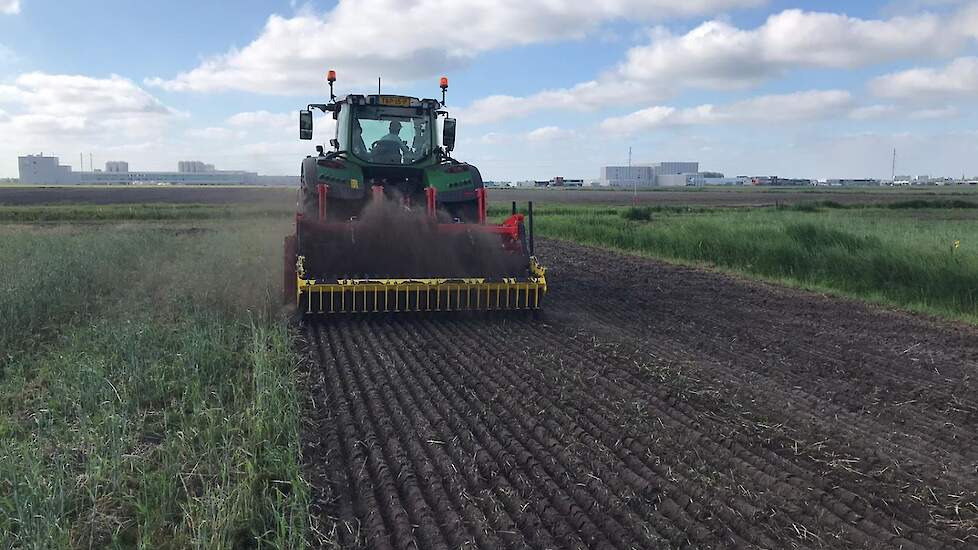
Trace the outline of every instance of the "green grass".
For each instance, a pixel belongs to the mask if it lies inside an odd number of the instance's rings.
[[[641,207],[620,209],[576,207],[538,208],[534,225],[539,235],[617,249],[685,263],[691,263],[796,286],[829,291],[874,302],[978,323],[978,225],[972,203],[941,202],[832,208],[821,205],[811,208],[738,208],[718,209]]]
[[[0,227],[0,527],[0,546],[30,548],[161,548],[302,547],[308,534],[308,489],[301,475],[298,443],[299,411],[296,361],[291,351],[288,326],[278,314],[281,242],[287,223],[258,218],[238,221],[208,221],[194,225],[146,223]]]
[[[286,203],[280,205],[221,205],[153,203],[155,204],[67,205],[20,206],[0,206],[0,222],[17,223],[105,221],[148,220],[166,221],[171,220],[241,219],[250,218],[272,218],[279,219],[288,216],[295,208]]]

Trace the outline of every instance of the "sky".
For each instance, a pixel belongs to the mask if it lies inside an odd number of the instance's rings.
[[[772,175],[813,178],[890,177],[895,148],[897,175],[978,176],[978,0],[783,1],[777,0],[609,0],[397,0],[166,2],[43,0],[0,0],[0,177],[17,177],[17,155],[52,153],[77,170],[93,156],[96,169],[111,160],[126,160],[134,170],[173,170],[178,160],[202,160],[223,169],[239,169],[274,175],[294,174],[314,145],[298,140],[298,109],[328,99],[327,69],[338,72],[337,93],[374,93],[380,76],[384,92],[439,98],[438,78],[449,77],[448,108],[459,124],[455,157],[477,165],[487,180],[570,178],[597,179],[602,165],[634,163],[699,160],[701,169],[733,175]],[[332,120],[317,119],[315,144],[329,141]]]

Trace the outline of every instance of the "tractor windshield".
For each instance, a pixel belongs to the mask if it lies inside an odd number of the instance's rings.
[[[430,116],[426,113],[419,114],[417,109],[371,106],[361,106],[355,110],[351,124],[350,149],[355,156],[372,163],[397,165],[414,163],[430,155],[432,144],[432,132]]]

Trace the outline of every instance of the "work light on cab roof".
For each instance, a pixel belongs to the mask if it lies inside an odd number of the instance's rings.
[[[456,123],[444,107],[449,78],[440,77],[441,100],[389,94],[350,94],[339,98],[334,95],[335,71],[326,72],[331,95],[328,103],[312,103],[300,112],[300,139],[313,140],[313,110],[330,113],[336,125],[328,146],[316,145],[317,153],[302,160],[296,217],[296,232],[285,240],[285,296],[302,314],[314,314],[494,310],[539,310],[547,290],[545,271],[533,254],[532,203],[525,219],[513,203],[512,213],[499,225],[487,221],[487,195],[479,169],[450,156],[455,147]]]

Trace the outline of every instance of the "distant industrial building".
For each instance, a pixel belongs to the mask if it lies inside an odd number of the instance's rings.
[[[857,187],[876,186],[881,186],[881,181],[877,179],[828,179],[825,183],[829,186]]]
[[[178,161],[178,172],[183,173],[209,173],[216,172],[215,166],[212,164],[206,164],[200,161]]]
[[[60,165],[58,157],[42,155],[31,155],[18,157],[19,179],[21,184],[48,185],[98,184],[158,184],[223,185],[297,185],[299,179],[295,176],[262,176],[254,172],[230,170],[216,170],[213,165],[197,161],[179,161],[177,172],[130,171],[128,163],[121,161],[112,161],[106,162],[104,171],[100,170],[75,172],[68,166]]]
[[[607,186],[636,187],[688,185],[684,182],[680,184],[680,178],[668,177],[690,174],[697,174],[699,170],[699,162],[663,162],[651,164],[641,164],[629,166],[606,166],[601,168],[600,184]]]
[[[546,182],[546,187],[583,187],[584,183],[584,179],[568,178],[557,176]]]
[[[810,179],[784,178],[776,176],[756,176],[756,177],[751,178],[750,184],[756,186],[809,186],[813,185],[813,181]]]

